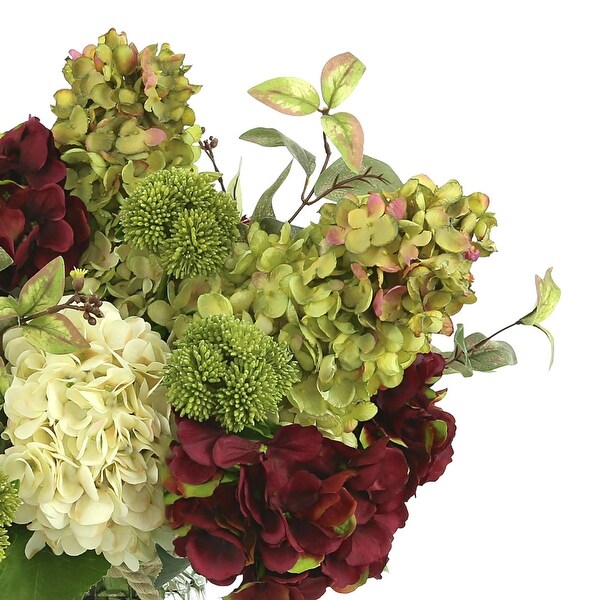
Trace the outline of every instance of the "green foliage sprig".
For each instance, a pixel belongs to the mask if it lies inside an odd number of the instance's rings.
[[[303,209],[339,192],[363,193],[365,189],[370,190],[377,186],[383,189],[398,189],[401,181],[389,166],[364,155],[364,134],[361,124],[355,116],[347,112],[332,112],[353,92],[365,71],[365,65],[351,53],[347,52],[329,59],[323,68],[321,75],[321,95],[325,106],[320,107],[321,99],[316,88],[305,80],[293,77],[279,77],[264,82],[250,89],[250,95],[277,111],[292,116],[306,116],[316,112],[321,113],[321,126],[325,157],[316,181],[311,188],[311,178],[316,168],[316,157],[276,129],[260,127],[252,129],[242,134],[241,139],[267,147],[286,147],[305,172],[305,181],[300,196],[301,204],[287,221],[291,223]],[[259,200],[250,222],[259,222],[276,217],[272,205],[272,197],[290,173],[291,163]],[[329,167],[332,154],[330,141],[342,157]]]
[[[491,339],[517,325],[530,325],[544,332],[550,343],[551,349],[550,368],[554,359],[554,340],[552,334],[540,324],[552,314],[559,301],[561,292],[552,278],[552,268],[548,268],[543,279],[536,275],[537,302],[535,308],[525,316],[502,328],[489,336],[479,333],[471,334],[465,338],[463,326],[458,324],[454,339],[455,347],[452,352],[443,353],[447,364],[446,373],[458,372],[467,377],[473,375],[474,371],[491,371],[501,367],[516,364],[517,358],[514,350],[508,343]]]
[[[2,339],[5,332],[12,328],[20,327],[24,336],[31,344],[48,352],[59,354],[67,354],[87,348],[89,344],[69,319],[61,311],[68,308],[84,312],[84,317],[92,326],[102,315],[100,298],[95,294],[87,296],[80,293],[81,287],[70,297],[62,301],[65,289],[65,269],[62,257],[56,257],[25,283],[17,298],[9,297],[0,297],[0,356],[4,355]],[[83,285],[83,277],[74,278],[74,286]]]

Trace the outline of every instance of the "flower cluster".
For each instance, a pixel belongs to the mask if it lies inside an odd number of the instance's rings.
[[[251,439],[229,434],[212,422],[202,423],[179,417],[176,442],[167,461],[170,474],[165,483],[169,492],[167,514],[178,535],[174,546],[179,555],[188,557],[193,567],[214,583],[225,586],[243,574],[241,586],[229,598],[249,600],[297,590],[298,597],[307,600],[319,598],[328,586],[339,592],[350,592],[370,577],[379,578],[385,566],[395,531],[403,526],[408,516],[405,504],[419,485],[437,479],[450,461],[454,424],[452,416],[431,405],[440,396],[430,389],[445,365],[440,354],[420,355],[406,373],[405,381],[377,400],[382,415],[363,426],[367,445],[361,450],[324,437],[314,426],[289,425],[278,429],[271,439]]]
[[[325,155],[320,172],[314,155],[276,129],[255,128],[240,137],[265,147],[285,147],[306,173],[300,206],[287,223],[276,220],[272,198],[290,171],[289,166],[261,196],[250,217],[242,216],[239,174],[228,180],[217,166],[217,140],[197,124],[189,100],[201,87],[189,82],[184,57],[165,44],[138,48],[114,28],[80,51],[71,50],[62,71],[69,86],[54,93],[55,123],[50,131],[35,116],[0,136],[0,561],[6,555],[14,571],[28,573],[30,559],[47,572],[67,567],[79,590],[54,590],[53,600],[69,600],[91,587],[107,569],[149,584],[159,558],[171,571],[178,555],[200,575],[219,585],[242,581],[229,600],[316,600],[329,588],[344,594],[383,574],[394,536],[408,518],[406,504],[421,485],[439,479],[452,459],[456,420],[439,405],[446,392],[432,389],[443,373],[493,370],[517,361],[511,346],[478,332],[467,336],[452,318],[474,300],[472,264],[496,251],[490,235],[497,222],[484,193],[466,193],[455,179],[439,186],[423,175],[402,181],[389,165],[363,154],[363,130],[355,116],[337,109],[359,82],[366,67],[349,52],[330,58],[321,71],[321,93],[307,81],[286,77],[269,80],[248,90],[254,98],[283,113],[301,117],[319,112]],[[535,309],[513,323],[537,326],[550,315],[561,294],[549,271],[537,283],[538,299]],[[318,218],[302,227],[290,224],[305,207],[321,202]],[[20,597],[45,600],[45,591],[21,577]],[[435,351],[434,336],[454,336],[454,350]],[[82,554],[87,558],[87,569],[72,568]],[[109,592],[111,576],[95,591]],[[205,171],[197,163],[203,156],[211,162]],[[341,156],[330,163],[332,144]]]
[[[164,388],[159,387],[161,372],[169,353],[167,346],[145,321],[135,317],[123,320],[116,309],[105,303],[103,307],[104,317],[94,326],[85,320],[82,312],[65,311],[90,344],[89,349],[77,355],[55,355],[36,349],[15,329],[7,334],[6,355],[13,374],[11,384],[5,394],[4,411],[8,419],[5,434],[12,444],[0,458],[0,467],[10,479],[19,481],[19,495],[23,502],[14,518],[15,522],[27,524],[34,533],[26,547],[30,556],[47,544],[57,554],[79,555],[88,550],[95,550],[116,565],[124,563],[133,568],[153,557],[164,519],[162,490],[159,475],[171,439],[168,406]]]
[[[62,186],[66,173],[66,169],[54,144],[52,133],[40,123],[37,118],[33,117],[0,137],[0,245],[13,261],[13,265],[0,273],[0,292],[9,292],[21,283],[25,277],[30,277],[56,256],[63,256],[69,270],[77,265],[83,252],[88,246],[90,233],[85,206],[79,198],[66,193]]]
[[[158,256],[166,272],[178,279],[215,274],[229,254],[233,243],[238,236],[239,215],[235,202],[225,193],[216,192],[213,186],[214,177],[181,169],[168,169],[148,176],[122,205],[121,220],[125,241],[137,248]]]
[[[481,194],[463,195],[461,186],[455,180],[438,188],[424,176],[410,180],[394,193],[382,191],[358,197],[350,195],[321,207],[319,222],[309,225],[295,239],[284,225],[279,235],[269,234],[254,224],[249,230],[247,242],[236,245],[227,276],[233,285],[228,293],[236,314],[249,313],[253,319],[266,325],[271,333],[290,346],[304,373],[301,381],[295,385],[280,411],[280,423],[314,424],[327,435],[356,446],[355,430],[359,422],[370,419],[377,410],[371,399],[380,387],[394,388],[402,381],[404,371],[419,353],[428,352],[431,333],[451,334],[453,330],[451,318],[465,304],[475,302],[470,270],[474,260],[495,250],[488,234],[496,219],[487,210],[488,198]]]
[[[16,485],[12,482],[2,470],[0,470],[0,562],[5,558],[5,551],[9,544],[6,527],[12,524],[14,520],[16,512],[21,502]]]
[[[62,71],[70,87],[56,91],[53,110],[57,120],[52,130],[63,159],[68,164],[66,187],[85,202],[97,223],[109,227],[115,219],[119,200],[131,192],[143,177],[166,167],[190,165],[199,158],[199,128],[194,125],[196,115],[188,103],[189,98],[200,90],[200,86],[191,84],[185,75],[189,67],[183,65],[184,55],[173,53],[168,44],[147,46],[140,51],[121,34],[113,29],[99,37],[97,45],[89,44],[82,52],[72,51]]]
[[[287,347],[277,343],[251,323],[241,321],[232,316],[212,315],[196,319],[188,326],[182,339],[178,342],[166,369],[164,382],[168,389],[168,397],[173,407],[183,416],[187,415],[199,421],[215,418],[226,430],[235,432],[268,420],[269,416],[277,414],[278,404],[298,378],[296,368],[290,363],[292,356]]]

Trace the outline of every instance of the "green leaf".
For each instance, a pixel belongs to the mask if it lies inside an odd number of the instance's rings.
[[[248,93],[256,99],[270,107],[282,113],[294,116],[303,116],[316,112],[319,107],[319,96],[317,90],[308,82],[299,78],[289,77],[279,77],[264,82],[248,90]]]
[[[443,353],[447,363],[444,372],[448,374],[453,373],[459,373],[466,377],[472,376],[474,371],[469,358],[469,349],[464,336],[464,328],[463,324],[458,324],[455,331],[454,340],[455,347],[453,352],[449,353]]]
[[[337,189],[326,195],[330,200],[337,201],[350,192],[359,195],[367,194],[374,190],[395,192],[402,186],[402,182],[390,166],[383,162],[365,155],[360,172],[364,173],[368,170],[371,175],[378,175],[384,178],[385,182],[372,178],[365,181],[354,181],[342,189]],[[355,175],[346,165],[342,159],[338,159],[319,176],[315,184],[315,194],[319,196],[334,185],[336,181],[341,182]]]
[[[293,159],[282,172],[277,179],[261,196],[256,206],[251,218],[251,222],[259,222],[268,217],[275,217],[275,215],[272,204],[272,199],[290,173],[293,162]]]
[[[534,324],[533,326],[542,331],[547,337],[550,343],[551,349],[551,355],[550,360],[549,369],[552,367],[554,359],[554,340],[553,336],[548,329],[545,328],[538,324]]]
[[[243,214],[242,193],[240,182],[240,176],[241,172],[242,160],[240,160],[237,172],[233,178],[229,183],[227,187],[227,192],[236,202],[237,208],[241,216]]]
[[[18,308],[18,303],[13,297],[0,297],[0,337],[6,331],[11,328],[19,325]]]
[[[30,279],[26,282],[21,291],[18,300],[19,306],[18,310],[21,317],[34,314],[45,310],[58,304],[64,292],[65,280],[65,268],[63,258],[59,256],[47,264],[37,273]]]
[[[66,354],[75,352],[90,347],[87,341],[74,325],[65,315],[54,313],[55,314],[46,315],[35,318],[22,327],[23,334],[27,340],[36,347],[53,354]]]
[[[513,365],[517,363],[517,359],[515,351],[507,342],[501,341],[490,340],[473,350],[472,348],[487,338],[484,334],[477,332],[470,335],[464,340],[469,352],[470,365],[474,371],[484,372],[488,372],[504,366]]]
[[[79,556],[55,555],[47,546],[30,559],[25,558],[25,545],[32,534],[24,526],[12,525],[9,533],[10,545],[7,549],[6,557],[0,564],[0,588],[3,596],[12,600],[80,600],[89,589],[106,574],[110,566],[104,558],[90,551]]]
[[[358,173],[363,162],[364,135],[362,127],[357,119],[349,113],[343,112],[333,114],[323,115],[321,119],[322,128],[324,132],[340,153],[344,161],[350,170],[354,173]]]
[[[254,128],[241,135],[240,139],[266,147],[278,147],[285,146],[302,167],[308,177],[313,173],[316,167],[316,159],[314,155],[303,148],[295,142],[277,130],[272,128]]]
[[[284,224],[284,222],[278,220],[272,217],[268,217],[260,220],[260,227],[268,233],[279,234]],[[292,238],[294,238],[301,232],[303,228],[292,224],[290,225]]]
[[[10,317],[18,315],[18,302],[13,298],[9,296],[5,297],[0,297],[0,320],[4,317]]]
[[[520,319],[519,323],[526,325],[538,325],[549,317],[552,313],[559,301],[561,293],[560,289],[553,280],[551,274],[553,268],[548,268],[543,279],[536,275],[535,282],[536,282],[537,300],[536,306],[533,311]]]
[[[321,77],[321,89],[323,98],[329,109],[337,107],[353,92],[366,69],[365,65],[351,53],[347,52],[330,59],[324,66]]]
[[[12,259],[5,250],[1,247],[0,248],[0,271],[2,271],[6,269],[12,265],[13,264],[13,260]]]
[[[165,551],[164,549],[157,545],[156,547],[158,556],[163,564],[162,568],[157,578],[154,583],[156,589],[160,589],[165,584],[185,570],[190,564],[187,559],[175,557]]]
[[[547,337],[550,343],[551,349],[551,356],[549,369],[551,368],[554,358],[554,339],[551,333],[539,324],[547,319],[553,312],[560,299],[561,291],[551,277],[552,268],[548,268],[543,279],[536,275],[535,281],[536,283],[537,299],[536,308],[518,321],[521,324],[534,326],[543,332]]]

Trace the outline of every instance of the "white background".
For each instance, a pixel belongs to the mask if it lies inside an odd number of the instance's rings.
[[[182,2],[11,3],[3,11],[0,129],[8,129],[34,114],[50,127],[54,121],[49,109],[54,91],[64,86],[61,70],[67,51],[94,42],[113,25],[139,47],[167,41],[175,51],[186,53],[190,80],[205,86],[194,102],[198,121],[220,140],[216,159],[229,180],[243,154],[243,187],[246,212],[289,161],[285,150],[259,148],[238,140],[239,134],[255,126],[276,127],[317,154],[321,153],[318,117],[291,118],[269,110],[246,94],[248,88],[271,77],[289,75],[306,78],[317,86],[322,65],[335,54],[350,50],[368,66],[354,95],[341,107],[359,117],[366,132],[365,152],[392,165],[402,180],[424,172],[440,185],[452,177],[460,180],[466,192],[486,191],[500,224],[495,235],[499,253],[474,265],[479,302],[458,315],[468,330],[490,333],[530,311],[535,301],[533,277],[552,265],[564,298],[547,325],[555,334],[557,350],[554,368],[548,373],[549,349],[541,332],[523,327],[502,337],[515,346],[521,363],[513,368],[464,380],[455,375],[440,383],[450,389],[443,405],[456,416],[458,427],[454,461],[440,481],[422,488],[409,505],[410,519],[396,537],[387,574],[353,594],[357,600],[376,597],[428,600],[596,598],[600,500],[597,485],[600,414],[597,376],[597,269],[599,144],[598,33],[591,2],[465,1],[274,2]],[[302,177],[297,167],[276,200],[280,218],[288,217],[297,206]]]

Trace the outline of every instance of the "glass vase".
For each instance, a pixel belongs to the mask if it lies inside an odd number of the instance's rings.
[[[205,580],[188,569],[172,579],[158,590],[161,600],[205,600]],[[126,579],[106,576],[88,591],[82,600],[144,600],[131,587]]]

